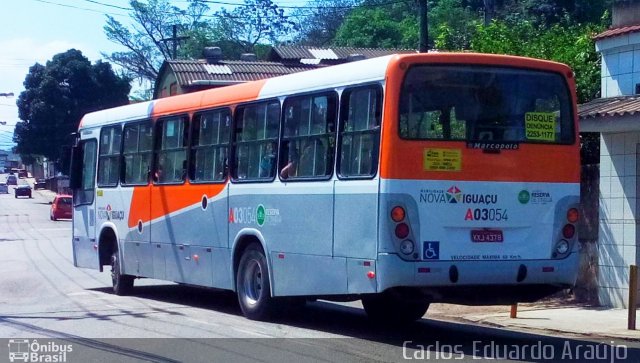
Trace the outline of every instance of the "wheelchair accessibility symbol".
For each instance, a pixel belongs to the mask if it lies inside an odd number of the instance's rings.
[[[423,259],[426,260],[438,260],[439,258],[439,241],[424,241],[423,244]]]

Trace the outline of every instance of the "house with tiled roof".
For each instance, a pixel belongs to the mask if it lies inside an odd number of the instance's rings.
[[[601,305],[612,307],[627,307],[630,285],[630,274],[629,265],[638,265],[640,261],[640,216],[640,179],[640,3],[636,1],[617,1],[613,6],[611,28],[595,36],[596,49],[601,55],[601,98],[579,105],[580,132],[600,132],[598,236],[597,241],[598,249],[597,278],[598,298]]]
[[[356,48],[328,48],[293,46],[278,46],[272,48],[268,55],[268,61],[258,60],[254,54],[245,54],[238,60],[231,60],[225,59],[220,48],[214,47],[205,49],[205,58],[196,60],[166,60],[161,67],[154,88],[154,99],[206,89],[226,86],[251,81],[269,78],[357,60],[377,57],[397,53],[416,52],[408,50]]]
[[[416,53],[416,50],[396,49],[366,48],[344,47],[320,47],[298,46],[274,46],[269,54],[269,60],[285,63],[293,63],[334,65],[356,60],[374,58],[396,53]]]

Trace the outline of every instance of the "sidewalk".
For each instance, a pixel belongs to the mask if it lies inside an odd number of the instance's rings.
[[[510,318],[510,306],[496,306],[478,307],[456,306],[444,304],[434,304],[433,319],[454,320],[509,329],[551,333],[581,335],[593,337],[610,338],[640,341],[640,330],[631,330],[627,330],[627,321],[628,311],[624,309],[613,309],[565,304],[524,304],[518,306],[517,319]],[[636,328],[640,329],[640,318]],[[430,317],[431,307],[426,316]]]

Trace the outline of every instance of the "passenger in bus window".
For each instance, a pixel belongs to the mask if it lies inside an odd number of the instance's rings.
[[[164,180],[164,172],[162,164],[158,164],[156,169],[154,173],[154,178],[153,178],[155,182],[163,182]]]
[[[297,146],[295,140],[290,139],[286,142],[287,144],[282,147],[288,149],[287,163],[280,172],[280,175],[283,180],[296,175],[296,170],[299,156]],[[299,121],[293,106],[289,106],[286,113],[284,136],[287,137],[295,137],[298,133],[298,125]]]
[[[274,142],[270,142],[265,145],[265,150],[264,155],[261,160],[260,165],[259,177],[270,177],[273,175],[273,171],[275,164],[276,155],[275,151],[278,145]]]
[[[284,168],[281,170],[280,174],[282,179],[286,179],[291,176],[295,176],[296,174],[297,165],[299,157],[296,145],[294,140],[288,140],[288,161]]]

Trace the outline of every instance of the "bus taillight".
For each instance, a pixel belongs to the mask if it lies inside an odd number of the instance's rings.
[[[404,220],[405,218],[405,209],[400,206],[396,206],[392,209],[391,213],[391,217],[394,222],[400,222]]]
[[[402,239],[406,238],[409,234],[409,226],[405,223],[401,223],[397,225],[396,224],[395,233],[396,237],[400,239]]]
[[[563,227],[562,231],[562,235],[567,239],[571,239],[574,236],[575,232],[575,226],[571,224],[567,224]]]

